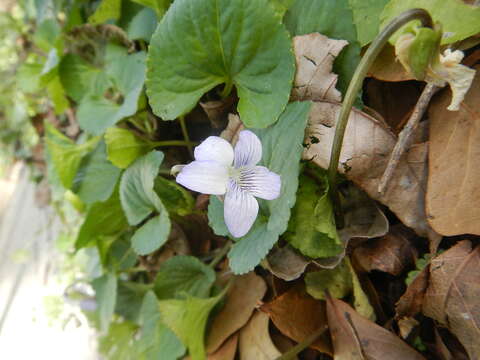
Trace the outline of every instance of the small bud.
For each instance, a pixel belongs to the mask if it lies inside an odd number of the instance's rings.
[[[418,80],[424,80],[439,87],[444,87],[448,82],[452,92],[452,99],[450,104],[447,109],[453,111],[459,110],[459,106],[470,87],[476,71],[460,64],[464,53],[458,50],[452,52],[450,49],[446,49],[442,55],[440,52],[440,42],[442,33],[439,26],[436,26],[434,30],[427,28],[410,28],[403,34],[399,37],[395,45],[396,56],[406,70]]]

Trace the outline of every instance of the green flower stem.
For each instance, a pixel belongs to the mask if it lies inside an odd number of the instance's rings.
[[[211,268],[215,268],[215,267],[226,255],[230,249],[232,244],[231,245],[231,241],[227,241],[227,242],[222,248],[218,250],[218,252],[214,258],[209,265]]]
[[[180,124],[183,136],[185,140],[185,142],[191,157],[193,158],[193,148],[191,144],[190,139],[184,116],[180,116],[179,119]]]
[[[362,86],[365,77],[369,69],[382,49],[389,39],[396,31],[409,22],[413,20],[421,20],[422,26],[432,28],[433,24],[432,20],[428,12],[423,9],[411,9],[404,12],[391,21],[380,33],[372,43],[359,63],[347,89],[338,119],[332,149],[328,172],[328,176],[330,188],[330,192],[339,226],[343,223],[341,213],[340,200],[337,188],[336,178],[339,161],[345,130],[347,125],[350,112],[357,95]]]

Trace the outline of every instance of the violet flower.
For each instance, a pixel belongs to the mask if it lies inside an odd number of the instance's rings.
[[[182,167],[176,178],[177,182],[191,190],[206,194],[219,195],[225,195],[224,202],[224,219],[228,229],[234,237],[244,236],[251,228],[258,214],[259,206],[255,197],[267,200],[272,200],[280,196],[281,180],[279,175],[270,171],[265,167],[255,165],[262,159],[262,145],[258,137],[252,131],[244,130],[239,133],[239,139],[234,150],[229,142],[217,136],[210,136],[194,149],[195,161]]]

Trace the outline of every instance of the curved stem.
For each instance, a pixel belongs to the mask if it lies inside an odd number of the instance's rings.
[[[214,258],[209,265],[211,268],[215,268],[215,267],[226,255],[230,249],[232,244],[231,243],[229,240],[223,247],[218,250],[218,252]]]
[[[328,172],[328,176],[330,187],[330,191],[337,216],[341,210],[337,188],[336,180],[339,161],[345,130],[347,125],[350,112],[358,92],[362,86],[366,74],[380,52],[393,34],[404,25],[413,20],[421,20],[422,26],[432,28],[433,24],[432,20],[428,12],[423,9],[411,9],[404,12],[391,21],[380,33],[371,44],[359,63],[347,89],[338,119],[332,149]]]
[[[223,99],[227,98],[230,94],[232,90],[233,86],[233,82],[229,80],[229,81],[226,82],[224,87],[220,95],[222,99]]]

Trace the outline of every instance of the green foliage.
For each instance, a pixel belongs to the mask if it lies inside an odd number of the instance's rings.
[[[188,295],[186,299],[182,299],[160,300],[160,310],[163,321],[181,340],[187,347],[192,360],[206,360],[204,340],[204,335],[209,313],[224,295],[225,291],[215,297],[207,298],[199,298]]]
[[[357,40],[357,32],[353,20],[353,15],[348,0],[325,1],[317,0],[296,0],[285,15],[285,23],[292,36],[307,34],[314,32],[318,32],[330,38],[347,40],[349,44],[339,55],[335,60],[333,69],[335,73],[339,75],[338,88],[345,93],[351,78],[360,60],[360,45]]]
[[[357,39],[361,46],[366,45],[372,41],[379,32],[380,20],[380,16],[385,6],[390,0],[348,0],[351,9],[353,14],[353,19],[357,32]]]
[[[402,12],[412,8],[422,8],[427,10],[434,21],[440,23],[444,32],[444,36],[441,40],[441,45],[450,44],[476,34],[480,32],[480,7],[475,7],[466,4],[460,0],[391,0],[385,7],[381,15],[381,27],[383,27]],[[402,30],[398,30],[389,40],[393,45],[402,33]],[[406,25],[411,27],[411,24]]]
[[[93,204],[89,210],[79,232],[75,245],[77,250],[93,243],[97,237],[99,237],[117,234],[129,226],[122,210],[118,190],[115,190],[112,194],[109,199],[104,202],[98,202]]]
[[[46,133],[45,138],[45,142],[55,170],[57,173],[63,186],[68,189],[72,187],[75,176],[83,158],[86,155],[92,150],[99,140],[98,138],[93,138],[82,144],[76,144],[70,139],[64,135],[49,123],[45,121],[45,129]]]
[[[114,47],[107,49],[107,60],[105,71],[107,78],[99,88],[93,89],[88,93],[83,96],[78,108],[77,115],[79,124],[84,131],[97,135],[100,135],[109,127],[121,120],[136,113],[139,99],[145,78],[145,59],[146,55],[143,51],[129,55],[124,49],[117,49]]]
[[[155,210],[162,212],[164,208],[159,198],[153,189],[154,187],[154,181],[164,157],[163,153],[159,151],[153,151],[148,154],[138,159],[126,170],[122,176],[120,184],[120,197],[123,209],[130,225],[137,225]]]
[[[116,127],[107,128],[105,135],[105,140],[107,147],[108,159],[116,166],[122,169],[126,168],[135,160],[139,157],[149,152],[152,148],[151,144],[141,139],[129,130]]]
[[[86,156],[83,160],[78,170],[73,183],[73,188],[83,202],[89,204],[100,201],[106,201],[111,195],[115,187],[121,171],[110,163],[107,158],[105,143],[100,141],[94,151]]]
[[[160,19],[161,19],[168,9],[170,5],[172,2],[172,0],[132,0],[135,2],[145,6],[149,7],[154,10],[159,20]]]
[[[80,102],[83,97],[91,91],[94,91],[96,82],[100,80],[100,71],[90,64],[80,56],[73,54],[66,54],[61,60],[58,69],[61,81],[67,95],[76,102]]]
[[[121,14],[121,8],[122,0],[102,0],[100,4],[93,15],[89,17],[89,22],[95,24],[106,22],[108,20],[115,20],[119,18]]]
[[[180,186],[175,182],[166,179],[162,177],[157,177],[155,180],[154,189],[156,193],[162,201],[169,213],[176,214],[180,216],[184,216],[189,214],[193,212],[194,204],[194,200],[191,194],[184,188]]]
[[[142,255],[146,255],[158,249],[167,241],[170,230],[171,223],[167,212],[164,208],[160,214],[150,219],[136,231],[131,239],[132,247],[137,254]]]
[[[313,297],[317,299],[325,300],[325,291],[328,290],[331,296],[335,298],[342,298],[350,294],[352,290],[352,283],[350,270],[345,262],[341,262],[334,270],[323,270],[307,273],[305,277],[306,291]]]
[[[317,175],[314,169],[310,169],[312,175],[305,171],[300,177],[300,182],[297,194],[297,200],[295,206],[292,210],[292,214],[285,237],[289,243],[303,254],[312,258],[332,257],[337,255],[343,251],[343,247],[336,230],[335,221],[333,210],[328,193],[327,180],[325,174]]]
[[[409,56],[408,56],[410,68],[415,78],[421,80],[425,78],[426,69],[438,55],[442,32],[439,30],[435,30],[428,28],[419,28],[417,33],[409,49]]]
[[[371,320],[375,320],[375,313],[371,305],[367,296],[363,290],[357,276],[348,259],[346,257],[335,269],[324,269],[319,271],[307,273],[305,277],[306,291],[313,297],[317,299],[325,300],[325,292],[327,289],[334,298],[343,298],[351,294],[353,295],[354,303],[354,307],[358,313]]]
[[[196,258],[191,256],[177,256],[170,259],[164,263],[157,274],[155,281],[155,291],[159,299],[179,298],[183,298],[187,295],[203,298],[208,297],[210,293],[210,289],[215,279],[215,272]]]
[[[127,30],[128,37],[132,40],[140,40],[149,41],[155,30],[157,25],[157,17],[154,11],[148,8],[144,8],[137,13],[133,18],[129,24]]]
[[[155,210],[159,214],[145,223],[142,227],[138,229],[132,238],[132,245],[134,250],[140,255],[145,255],[159,248],[167,241],[170,230],[170,221],[168,213],[161,200],[154,190],[154,181],[164,156],[160,151],[153,151],[152,152],[136,160],[123,174],[120,184],[120,194],[121,204],[130,225],[137,225],[141,222]]]
[[[104,331],[108,330],[110,325],[110,321],[113,315],[115,307],[116,300],[117,284],[117,277],[112,273],[108,273],[96,279],[91,283],[95,291],[95,296],[97,304],[97,311],[99,316],[100,324],[100,328]]]
[[[229,233],[228,229],[223,219],[224,215],[224,211],[223,204],[216,196],[210,196],[210,200],[208,208],[209,226],[213,229],[214,233],[220,236],[227,236]]]
[[[150,291],[145,294],[140,312],[140,338],[137,345],[140,353],[147,360],[163,359],[168,360],[175,360],[183,356],[186,350],[184,346],[172,331],[162,322],[159,305],[157,298],[154,292]]]
[[[168,11],[152,38],[148,59],[147,91],[153,111],[164,120],[172,120],[189,112],[197,103],[203,94],[221,84],[225,83],[224,93],[228,94],[231,86],[235,85],[239,97],[238,110],[245,125],[249,127],[263,128],[275,122],[287,104],[294,73],[294,61],[289,37],[266,0],[177,0]]]
[[[288,105],[286,109],[276,124],[267,129],[256,131],[261,140],[263,148],[262,164],[281,176],[282,182],[281,195],[275,200],[266,202],[260,201],[262,214],[258,218],[249,233],[237,241],[229,252],[230,266],[233,271],[238,274],[245,273],[253,269],[266,256],[268,252],[277,241],[280,235],[287,229],[291,208],[295,202],[300,168],[300,161],[303,150],[302,144],[310,106],[310,102],[296,102]],[[209,220],[214,229],[223,229],[224,225],[223,213],[218,205],[209,207]]]
[[[99,350],[107,359],[126,360],[137,359],[136,349],[134,346],[134,336],[137,329],[136,325],[127,321],[121,322],[112,322],[112,323],[107,334],[99,339]]]

